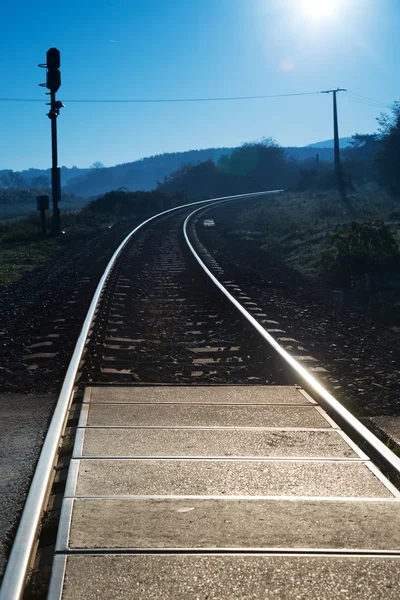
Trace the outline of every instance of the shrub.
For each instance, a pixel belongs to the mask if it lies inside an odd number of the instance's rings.
[[[322,255],[322,263],[327,275],[335,284],[347,287],[354,281],[367,276],[370,287],[379,288],[384,275],[398,263],[399,255],[399,249],[395,233],[382,221],[373,220],[365,223],[354,222],[337,226],[334,232],[328,235],[328,246]]]
[[[153,191],[149,192],[145,191],[128,192],[125,188],[121,188],[115,191],[111,191],[88,203],[87,207],[90,212],[97,213],[103,213],[112,214],[116,216],[125,217],[136,215],[140,216],[165,210],[184,203],[185,199],[184,195],[180,194],[171,195],[165,192]]]

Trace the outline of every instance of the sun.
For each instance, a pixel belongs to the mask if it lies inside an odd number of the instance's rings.
[[[318,20],[326,18],[333,17],[337,11],[341,0],[302,0],[302,9],[305,15],[313,19]]]

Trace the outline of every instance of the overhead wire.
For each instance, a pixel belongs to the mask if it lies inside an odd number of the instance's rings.
[[[135,104],[153,104],[160,103],[164,104],[171,103],[196,103],[253,100],[293,97],[319,95],[323,92],[305,92],[281,94],[258,95],[248,96],[214,97],[186,98],[167,98],[145,99],[67,99],[62,101],[68,103],[95,103],[114,104],[118,103]],[[390,105],[347,90],[344,97],[353,102],[377,108],[382,107],[388,108]],[[22,98],[0,97],[0,102],[35,102],[43,103],[45,99],[39,98]]]
[[[380,101],[367,97],[363,95],[358,94],[355,92],[351,91],[347,93],[349,93],[352,95],[364,100],[380,104],[385,104],[384,102]]]
[[[63,102],[74,103],[157,103],[185,103],[208,102],[237,101],[275,98],[316,95],[322,92],[312,92],[293,93],[281,94],[245,96],[219,97],[189,98],[179,98],[145,99],[73,99],[63,100]],[[27,98],[0,98],[0,101],[5,102],[43,102],[45,99]]]
[[[357,94],[353,92],[347,92],[347,96],[349,99],[351,98],[355,101],[372,106],[377,107],[387,107],[390,106],[386,103],[368,98],[364,96]]]
[[[366,106],[377,109],[382,108],[380,105],[377,105],[371,104],[362,100],[349,96],[343,96],[344,99],[360,105]]]

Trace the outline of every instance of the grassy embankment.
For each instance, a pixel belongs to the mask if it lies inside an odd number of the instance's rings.
[[[81,239],[85,240],[99,230],[108,228],[112,224],[126,219],[130,220],[143,219],[155,213],[186,202],[186,197],[182,194],[172,195],[155,190],[150,192],[142,191],[131,192],[120,189],[107,193],[88,203],[86,207],[79,211],[71,212],[64,212],[64,203],[61,208],[61,226],[64,233],[57,238],[48,237],[44,238],[40,232],[40,223],[38,213],[32,215],[23,219],[0,223],[0,286],[10,285],[26,273],[34,269],[51,257],[59,250],[66,247],[71,243],[75,243]],[[48,220],[48,231],[50,231],[50,220]]]
[[[296,193],[288,193],[264,199],[251,208],[241,212],[233,222],[229,223],[230,235],[253,241],[263,250],[278,257],[291,267],[297,270],[322,288],[341,287],[334,283],[322,257],[329,247],[329,235],[333,233],[338,225],[349,224],[353,222],[363,223],[375,220],[383,221],[395,234],[400,246],[400,203],[374,186],[365,186],[363,192],[349,194],[348,199],[350,208],[342,202],[335,192]],[[373,298],[373,308],[382,318],[389,317],[389,323],[400,325],[400,272],[392,269],[386,276],[379,292],[379,299]],[[350,303],[355,302],[367,305],[372,297],[365,296],[364,282],[354,280],[351,286],[343,286],[344,295]]]
[[[63,217],[63,228],[67,230],[67,234],[56,240],[51,238],[43,239],[39,232],[40,228],[39,213],[35,211],[37,195],[50,195],[50,190],[44,188],[22,189],[8,189],[0,188],[0,285],[9,285],[26,273],[42,263],[61,246],[67,243],[85,230],[89,230],[94,226],[89,223],[87,218],[79,213],[65,211],[76,211],[86,205],[88,201],[63,192],[61,210],[66,213]],[[50,224],[48,220],[48,230],[50,230]]]
[[[62,228],[64,233],[56,238],[49,236],[44,239],[40,232],[40,223],[38,214],[22,219],[0,223],[0,286],[9,285],[15,282],[26,273],[38,267],[52,256],[59,250],[66,247],[71,243],[76,243],[79,239],[83,239],[100,228],[107,227],[111,219],[109,215],[96,215],[87,211],[83,211],[75,213],[62,213]],[[50,232],[50,219],[46,225]]]

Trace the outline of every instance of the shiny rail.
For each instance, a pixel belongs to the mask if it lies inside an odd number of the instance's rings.
[[[212,273],[199,256],[190,238],[188,227],[193,218],[205,208],[201,207],[192,212],[185,220],[183,227],[183,232],[186,243],[193,256],[204,272],[235,308],[244,316],[247,321],[258,333],[280,356],[288,367],[302,379],[311,394],[320,398],[330,408],[333,417],[341,420],[359,441],[363,441],[378,459],[382,463],[392,472],[400,476],[400,458],[396,455],[355,417],[319,383],[299,362],[294,359],[236,299]]]
[[[147,219],[140,224],[124,239],[111,258],[97,287],[84,322],[71,359],[42,449],[32,481],[14,541],[0,590],[0,600],[20,600],[23,594],[39,528],[49,489],[63,431],[72,399],[77,376],[89,333],[95,318],[95,314],[108,278],[118,258],[128,243],[137,232],[151,222],[170,213],[197,205],[210,205],[242,199],[249,199],[279,193],[284,190],[274,190],[217,198],[190,203],[161,212]]]

